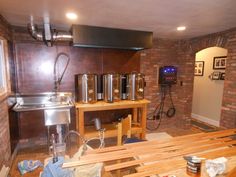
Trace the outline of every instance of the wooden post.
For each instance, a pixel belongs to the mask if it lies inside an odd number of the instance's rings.
[[[79,120],[76,120],[80,122],[76,125],[80,125],[79,126],[77,130],[78,131],[79,131],[81,137],[82,135],[82,138],[86,138],[83,136],[85,136],[84,125],[84,112],[81,108],[79,111],[78,109],[78,115],[77,119]],[[79,145],[81,146],[83,142],[82,143],[81,139],[79,139]]]
[[[138,122],[138,108],[134,108],[131,110],[133,110],[132,114],[133,118],[133,122],[136,123]]]
[[[145,104],[143,104],[141,111],[141,122],[142,130],[143,130],[141,135],[141,139],[145,139],[146,133],[146,120],[147,122],[146,118],[147,110],[147,105]]]

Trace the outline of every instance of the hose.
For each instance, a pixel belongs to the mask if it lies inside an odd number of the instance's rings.
[[[54,88],[56,93],[57,93],[62,80],[64,76],[65,72],[66,71],[70,61],[70,58],[68,54],[62,52],[58,54],[55,60],[54,65],[54,73],[53,71],[54,77]],[[62,56],[65,56],[67,61],[66,60],[66,64],[62,73],[61,76],[56,75],[58,74],[57,71],[58,73],[57,68],[57,63]]]

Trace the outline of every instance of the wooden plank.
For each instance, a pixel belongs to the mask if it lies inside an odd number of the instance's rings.
[[[218,149],[209,151],[199,152],[192,154],[193,155],[194,155],[208,159],[212,159],[224,156],[227,157],[234,155],[236,155],[236,147],[231,147],[233,148],[229,148],[222,150],[221,148],[220,150]],[[178,161],[182,159],[183,160],[182,156],[181,158],[170,159],[158,161],[153,163],[149,165],[147,165],[141,166],[136,169],[139,171],[144,171],[158,167],[157,168],[167,165],[165,164],[174,164],[178,163]],[[174,169],[169,169],[172,170]],[[165,172],[160,172],[163,173]]]
[[[132,150],[138,155],[143,154],[150,153],[154,151],[155,152],[160,151],[158,152],[163,152],[169,150],[173,150],[183,148],[190,146],[197,145],[202,143],[206,144],[206,143],[210,144],[209,143],[217,142],[226,141],[230,140],[230,138],[223,138],[219,139],[215,139],[211,140],[205,139],[198,139],[193,142],[185,141],[181,141],[173,143],[172,142],[170,143],[156,144],[143,147],[144,146],[133,148],[127,148],[127,150]],[[118,153],[123,153],[125,149],[122,145],[121,147],[118,147],[118,149],[115,147],[108,148],[111,149]],[[149,151],[143,151],[143,148],[148,148]],[[113,151],[104,151],[107,153],[111,152]],[[101,152],[100,154],[102,154]]]
[[[234,141],[232,141],[221,144],[214,144],[198,148],[192,148],[185,150],[182,152],[177,152],[179,153],[174,152],[172,153],[168,153],[168,155],[160,154],[152,154],[152,156],[139,160],[135,160],[127,162],[125,162],[113,165],[107,166],[105,168],[106,171],[110,171],[114,170],[128,167],[140,164],[141,163],[159,160],[162,159],[173,157],[175,157],[179,155],[183,155],[199,151],[203,151],[204,150],[217,148],[226,146],[227,145],[236,144],[236,140]],[[65,168],[90,164],[94,163],[110,161],[115,160],[124,159],[122,158],[127,158],[127,154],[119,154],[119,155],[110,156],[106,156],[104,155],[99,158],[94,158],[83,160],[72,162],[64,163],[62,167]],[[133,156],[136,154],[128,154]]]
[[[88,154],[97,153],[105,153],[111,151],[116,151],[125,149],[132,148],[132,147],[136,149],[139,148],[149,148],[148,145],[153,146],[155,143],[156,145],[157,146],[162,147],[174,145],[178,145],[175,143],[179,142],[180,143],[185,142],[189,142],[189,138],[192,141],[197,141],[199,137],[201,139],[218,138],[226,136],[234,135],[236,130],[236,129],[228,129],[230,130],[225,130],[221,131],[206,133],[202,133],[187,135],[176,137],[170,140],[159,140],[161,141],[155,140],[150,141],[128,144],[126,144],[122,146],[109,147],[100,149],[90,150],[87,151]]]
[[[146,148],[148,144],[149,145],[153,143],[161,144],[166,143],[180,141],[180,140],[187,141],[191,140],[192,141],[198,139],[198,138],[203,139],[218,138],[222,137],[229,136],[236,134],[236,129],[228,129],[230,130],[225,130],[221,131],[206,133],[201,133],[189,135],[182,136],[171,138],[173,139],[163,140],[159,140],[161,141],[155,140],[151,141],[141,142],[129,144],[125,144],[124,146],[128,148],[133,147],[137,148],[139,146],[143,146],[144,144]]]
[[[143,100],[138,100],[134,101],[128,100],[124,100],[112,103],[108,103],[103,101],[99,101],[95,103],[91,104],[87,104],[75,103],[75,107],[81,109],[85,110],[86,111],[93,111],[106,110],[119,109],[134,108],[138,108],[143,106],[143,104],[147,104],[151,102],[143,98]]]
[[[164,176],[168,176],[169,174],[173,174],[178,177],[189,177],[189,176],[186,172],[186,167],[184,167],[182,168],[174,169],[174,170],[159,174],[159,176],[163,177]],[[223,177],[227,176],[227,175],[236,165],[236,156],[230,156],[232,157],[227,157],[228,161],[227,163],[227,167],[223,174],[219,175],[216,176],[219,177]],[[201,174],[198,176],[205,177],[209,177],[208,173],[207,173],[205,168],[203,168],[201,170]],[[203,166],[204,167],[204,163],[202,164]],[[234,175],[233,177],[235,177]]]
[[[128,149],[126,147],[122,145],[123,146],[113,146],[99,149],[89,150],[86,151],[86,154],[92,154],[103,153],[115,151],[123,150]]]
[[[106,138],[113,137],[117,137],[118,132],[117,127],[117,125],[113,124],[103,124],[102,127],[105,128],[105,136]],[[85,135],[84,135],[86,139],[88,139],[93,138],[98,136],[98,131],[95,130],[94,126],[89,126],[85,128]],[[133,126],[132,128],[131,126],[131,134],[141,133],[142,132],[142,128],[137,126]]]
[[[133,122],[136,123],[138,122],[138,109],[137,108],[133,108],[132,112]]]
[[[177,141],[173,141],[169,140],[170,141],[165,144],[172,143],[173,143],[173,147],[181,141],[185,142],[186,144],[183,143],[181,146],[174,147],[173,148],[179,148],[178,152],[177,150],[169,152],[168,153],[168,148],[170,149],[169,150],[173,150],[172,147],[165,147],[159,151],[156,151],[155,146],[151,151],[155,153],[150,153],[151,157],[147,157],[143,159],[134,160],[113,165],[107,166],[105,168],[106,171],[109,171],[128,167],[141,164],[142,163],[155,161],[159,160],[163,160],[169,158],[174,158],[191,153],[198,153],[203,151],[212,150],[220,148],[225,148],[229,145],[236,144],[236,140],[231,141],[227,142],[222,142],[220,141],[228,140],[227,138],[212,140],[211,139],[228,136],[235,134],[235,130],[227,130],[223,131],[203,134],[205,135],[203,137],[201,134],[200,138],[197,136],[192,136],[191,141],[192,141],[194,137],[197,139],[192,143],[188,140],[179,138]],[[63,164],[63,168],[82,165],[100,162],[110,161],[114,160],[118,160],[129,157],[138,155],[138,154],[134,151],[138,149],[131,146],[128,148],[121,151],[117,151],[111,152],[113,151],[109,152],[114,154],[105,153],[95,154],[93,155],[95,156],[86,156],[89,157],[88,159],[85,155],[80,161],[67,163]],[[198,141],[202,141],[207,138],[209,139],[210,138],[209,142],[206,143],[202,145],[203,144],[198,143]],[[148,144],[140,146],[141,147],[153,146],[153,144]],[[194,143],[197,143],[196,147],[192,147]],[[139,143],[135,143],[136,146]],[[163,146],[164,143],[159,146]],[[121,153],[122,151],[127,153]],[[165,151],[166,149],[166,152],[162,152]],[[188,144],[191,143],[190,145]],[[186,146],[185,148],[183,147]]]
[[[122,159],[127,158],[127,154],[121,154],[117,156],[104,156],[103,154],[103,157],[95,159],[94,158],[90,159],[81,160],[72,162],[69,162],[63,163],[62,168],[68,168],[72,167],[85,165],[90,164],[96,163],[109,161],[118,160]],[[131,155],[132,156],[135,154]]]
[[[78,127],[80,128],[76,130],[79,131],[81,137],[85,137],[84,136],[84,112],[81,110],[77,110],[78,114],[76,115],[78,115],[77,119],[79,119],[76,121],[79,121],[77,127]],[[82,141],[80,137],[79,142],[79,143],[81,146],[83,142]]]
[[[176,169],[176,165],[179,164],[185,163],[183,164],[186,165],[186,161],[182,158],[184,157],[177,157],[173,159],[167,159],[151,163],[152,164],[145,164],[136,168],[137,171],[140,172],[156,169],[156,168],[160,169],[166,166],[166,164],[175,164],[170,166],[173,167],[168,169],[171,170]]]
[[[120,154],[127,154],[126,158],[142,155],[151,155],[156,154],[154,155],[160,154],[162,155],[166,153],[169,154],[169,151],[179,151],[179,150],[188,148],[194,146],[199,146],[200,143],[202,143],[201,147],[202,146],[207,145],[220,143],[223,141],[229,141],[232,139],[228,138],[225,138],[221,139],[199,141],[196,141],[190,144],[189,143],[187,144],[181,143],[181,145],[177,146],[172,146],[165,148],[160,149],[154,148],[155,149],[149,148],[148,151],[144,151],[143,149],[135,149],[135,151],[133,151],[130,149],[120,151],[116,151],[108,152],[104,154],[98,153],[100,154],[93,154],[85,155],[81,157],[81,160],[86,159],[103,158],[105,154],[105,156],[117,156]]]
[[[230,171],[229,172],[226,177],[235,177],[236,175],[236,167],[234,168]]]
[[[146,124],[147,118],[146,120],[147,110],[147,104],[144,104],[141,110],[141,126],[143,130],[143,132],[141,134],[141,139],[145,140],[146,134]]]
[[[121,153],[123,156],[123,158],[127,158],[136,156],[136,153],[130,150],[122,150],[124,151],[120,151],[118,152],[116,151],[103,154],[95,154],[85,155],[80,157],[80,160],[85,160],[96,159],[94,158],[98,159],[102,158],[103,159],[105,157],[112,157],[110,156],[116,157],[120,155]],[[113,159],[116,160],[118,159]],[[126,153],[126,157],[125,155]]]
[[[205,150],[221,148],[225,147],[229,145],[236,144],[236,140],[234,141],[232,141],[221,144],[213,144],[200,147],[197,147],[187,148],[179,152],[172,152],[160,154],[150,154],[150,156],[142,159],[132,160],[130,161],[117,164],[105,166],[105,170],[108,171],[116,170],[118,169],[125,168],[138,165],[144,163],[152,162],[161,160],[169,158],[173,158],[181,155],[182,156],[187,154],[196,153],[200,151],[204,151]]]
[[[123,176],[126,177],[138,177],[143,176],[141,177],[149,176],[157,174],[166,173],[170,171],[175,170],[179,168],[186,168],[186,161],[185,161],[182,159],[178,158],[177,160],[171,160],[161,161],[151,165],[149,169],[147,168],[144,169],[140,172],[133,174]],[[212,159],[223,156],[226,157],[233,156],[231,155],[236,155],[236,147],[232,147],[234,148],[230,148],[223,150],[225,151],[219,150],[217,150],[213,152],[211,152],[211,154],[205,152],[205,153],[206,154],[202,153],[202,157],[207,157]],[[142,168],[141,166],[139,169]],[[168,165],[171,164],[173,165]]]

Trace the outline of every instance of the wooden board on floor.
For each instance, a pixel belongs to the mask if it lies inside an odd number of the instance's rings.
[[[232,140],[231,137],[236,135],[236,129],[232,129],[228,130],[224,130],[215,132],[205,133],[200,133],[196,134],[177,137],[167,140],[139,142],[139,143],[128,144],[121,146],[111,147],[95,150],[91,150],[86,153],[79,161],[73,162],[64,163],[63,166],[65,168],[88,164],[100,162],[118,162],[114,164],[108,164],[104,166],[105,171],[112,171],[129,167],[133,168],[138,166],[136,173],[125,175],[128,177],[149,176],[155,174],[165,173],[169,171],[176,170],[180,169],[186,166],[186,162],[183,158],[184,155],[196,155],[207,158],[215,158],[223,156],[227,157],[231,157],[236,156],[236,140]],[[122,161],[122,159],[126,159],[126,161]],[[174,165],[166,165],[170,163]]]

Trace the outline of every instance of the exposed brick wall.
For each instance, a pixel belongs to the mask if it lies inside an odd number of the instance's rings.
[[[11,154],[10,141],[9,125],[8,116],[8,112],[7,101],[5,100],[0,102],[0,169],[1,169],[3,164],[8,165],[9,165],[10,161]]]
[[[6,97],[2,98],[1,96],[0,101],[0,170],[4,164],[8,166],[10,162],[11,155],[10,140],[9,123],[8,107],[6,99]],[[4,20],[0,14],[0,36],[4,38],[9,41],[10,39],[11,41],[11,32],[10,25]]]
[[[192,88],[191,84],[189,84],[189,79],[186,75],[186,73],[193,73],[192,62],[189,62],[189,57],[181,57],[180,61],[178,55],[182,55],[181,52],[178,52],[178,45],[179,45],[176,41],[172,40],[164,39],[154,39],[154,45],[152,49],[145,50],[141,52],[141,72],[145,73],[146,85],[145,94],[145,98],[151,101],[151,103],[148,107],[148,112],[152,113],[157,105],[160,103],[160,87],[158,84],[158,77],[159,67],[168,65],[172,65],[178,67],[178,83],[172,86],[172,95],[173,99],[176,109],[176,114],[174,117],[170,118],[163,117],[161,125],[162,128],[167,127],[176,126],[184,128],[189,125],[190,112],[186,107],[186,102],[191,101],[191,95],[187,94]],[[165,112],[170,106],[169,96],[167,96],[165,104]],[[181,86],[181,81],[183,83]],[[183,63],[186,62],[187,64]]]
[[[179,47],[179,51],[183,52],[183,57],[189,57],[190,61],[194,62],[195,58],[195,53],[201,50],[206,48],[215,46],[222,47],[228,49],[227,65],[225,72],[224,91],[223,95],[221,115],[220,126],[227,128],[231,128],[236,127],[236,79],[235,75],[236,71],[236,58],[235,60],[236,52],[236,29],[231,29],[226,31],[208,35],[196,38],[189,40],[181,41]],[[191,101],[186,106],[187,110],[191,110]],[[192,96],[192,90],[189,90],[188,95]],[[193,80],[188,84],[193,85]],[[192,69],[194,66],[192,63]],[[177,56],[180,57],[180,55]]]
[[[228,53],[228,57],[226,69],[226,73],[224,85],[224,90],[222,108],[220,125],[227,128],[235,128],[236,126],[236,30],[235,30],[230,33],[230,34],[227,45]]]
[[[149,113],[153,111],[156,104],[160,102],[159,93],[159,88],[157,82],[157,67],[164,65],[173,65],[178,67],[178,82],[172,89],[174,102],[176,106],[176,116],[170,119],[164,118],[162,123],[162,127],[173,126],[187,127],[190,123],[192,104],[194,70],[195,54],[199,51],[206,48],[216,46],[228,49],[228,56],[225,79],[224,86],[224,91],[222,103],[222,111],[220,123],[221,127],[230,128],[236,127],[236,56],[236,29],[231,29],[226,31],[208,35],[186,40],[172,41],[170,40],[158,39],[154,41],[154,45],[152,49],[141,51],[141,70],[146,76],[147,86],[145,94],[145,97],[151,101],[148,109]],[[181,81],[184,86],[179,86]]]

